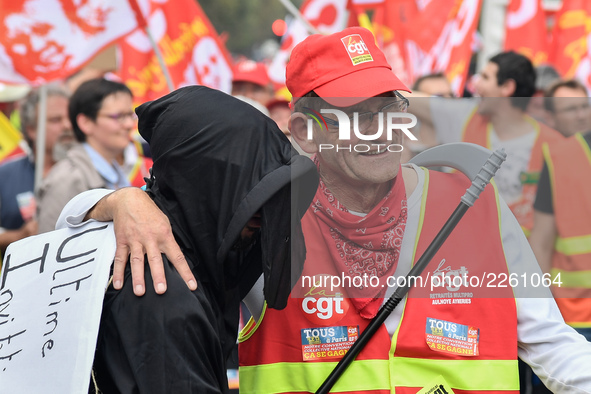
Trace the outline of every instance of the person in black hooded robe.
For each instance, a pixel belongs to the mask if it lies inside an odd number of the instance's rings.
[[[215,393],[228,391],[225,362],[236,341],[240,301],[260,276],[264,275],[266,301],[270,307],[283,308],[294,282],[299,276],[305,255],[305,249],[299,221],[313,197],[318,181],[316,168],[308,158],[298,155],[273,121],[251,106],[224,93],[201,86],[193,86],[180,89],[158,100],[146,103],[137,108],[140,134],[149,142],[154,161],[151,177],[147,182],[147,192],[170,221],[174,235],[198,282],[197,290],[191,291],[163,254],[168,289],[162,296],[148,286],[144,297],[133,295],[130,264],[126,266],[124,286],[120,291],[109,286],[105,296],[94,366],[94,377],[99,389],[105,393]],[[152,281],[149,269],[145,269],[146,284]]]

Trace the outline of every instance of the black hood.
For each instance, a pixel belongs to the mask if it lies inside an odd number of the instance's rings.
[[[146,103],[137,108],[140,134],[149,142],[154,164],[149,188],[156,203],[170,219],[174,234],[194,266],[193,270],[201,282],[211,284],[218,292],[239,289],[241,297],[250,288],[260,273],[264,271],[266,299],[270,307],[281,308],[286,305],[288,295],[301,270],[305,256],[305,249],[299,220],[305,212],[315,193],[318,179],[315,166],[308,158],[299,155],[273,121],[251,106],[222,92],[201,86],[190,86],[175,91],[155,101]],[[234,248],[242,229],[256,212],[261,213],[261,229],[255,243],[246,251]]]

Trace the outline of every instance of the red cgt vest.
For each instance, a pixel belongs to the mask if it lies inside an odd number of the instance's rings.
[[[510,288],[473,288],[461,280],[461,274],[480,277],[492,273],[498,277],[508,272],[501,242],[498,201],[494,186],[489,186],[474,206],[468,212],[423,273],[424,285],[411,289],[399,325],[391,340],[385,326],[381,327],[336,384],[331,392],[380,393],[416,393],[423,388],[458,393],[478,392],[495,393],[517,392],[519,388],[517,369],[517,327],[515,302]],[[331,258],[321,237],[313,236],[317,230],[316,217],[308,212],[302,222],[307,242],[307,258],[303,275],[295,288],[285,310],[266,309],[258,324],[251,320],[240,335],[240,393],[290,393],[315,392],[342,356],[368,324],[343,295],[344,290],[323,286],[320,280],[321,274],[338,275],[334,272],[314,272],[314,261]],[[443,174],[425,171],[426,177],[414,262],[421,255],[450,214],[470,183],[462,174]],[[431,290],[428,278],[435,276],[441,279],[440,286]]]

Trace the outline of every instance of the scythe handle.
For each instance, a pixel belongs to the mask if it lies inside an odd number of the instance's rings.
[[[393,293],[357,340],[339,362],[315,394],[327,394],[347,368],[391,313],[403,299],[411,288],[413,281],[409,278],[420,276],[423,271],[451,233],[465,213],[474,203],[506,158],[506,153],[502,149],[492,153],[478,173],[462,198],[459,204],[417,262],[406,276],[405,286],[401,286]]]

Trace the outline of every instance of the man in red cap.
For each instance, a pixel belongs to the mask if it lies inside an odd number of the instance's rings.
[[[393,292],[455,208],[470,181],[461,174],[441,174],[410,164],[400,165],[400,152],[408,103],[398,90],[409,91],[392,72],[382,52],[376,47],[373,35],[364,28],[350,28],[328,36],[312,35],[294,48],[287,69],[287,85],[294,97],[290,127],[293,139],[313,158],[320,176],[320,187],[302,220],[307,252],[304,270],[284,310],[266,309],[262,280],[256,284],[245,299],[254,318],[240,335],[240,390],[254,393],[315,392],[379,309],[385,298]],[[332,392],[416,393],[421,392],[518,392],[517,356],[525,360],[553,391],[591,390],[591,376],[585,366],[591,362],[590,345],[564,323],[547,288],[507,288],[496,279],[483,286],[475,286],[477,278],[504,278],[519,274],[528,281],[541,273],[521,228],[493,186],[488,186],[428,265],[424,273],[438,281],[418,282],[339,380]],[[128,222],[123,193],[117,192],[99,203],[89,217],[110,217],[116,212],[120,223]],[[123,242],[133,249],[154,249],[163,239],[136,225],[126,231],[132,236]]]
[[[266,106],[273,96],[272,90],[270,87],[270,81],[265,64],[256,62],[252,60],[242,60],[236,64],[233,70],[232,87],[232,95],[254,106],[266,115],[270,115]]]
[[[351,28],[329,36],[312,35],[293,50],[286,72],[288,86],[294,97],[290,129],[294,140],[309,154],[314,154],[321,182],[312,204],[302,222],[308,253],[303,274],[285,310],[266,310],[260,296],[257,300],[251,292],[246,301],[255,316],[262,316],[242,333],[240,350],[242,386],[255,392],[314,392],[384,301],[393,290],[391,278],[406,274],[454,209],[469,182],[462,175],[441,174],[410,165],[400,166],[400,152],[389,148],[402,142],[403,133],[398,130],[390,142],[379,121],[380,112],[405,112],[408,103],[397,91],[409,91],[392,72],[369,30]],[[512,292],[484,291],[464,282],[439,288],[414,288],[335,385],[334,392],[415,392],[436,387],[473,392],[488,391],[519,391],[517,356],[530,363],[548,386],[557,392],[565,389],[565,383],[590,388],[591,376],[574,363],[567,368],[549,357],[547,344],[540,344],[554,332],[559,332],[552,346],[561,362],[585,356],[579,351],[589,347],[561,321],[560,314],[547,291],[536,294],[547,298],[515,299]],[[467,278],[487,272],[501,277],[523,271],[529,277],[540,274],[537,263],[513,215],[491,185],[473,209],[458,226],[424,271],[448,280],[464,272]],[[348,115],[352,131],[343,140],[337,108]],[[298,380],[270,378],[277,376],[299,376]],[[458,332],[475,333],[472,341]],[[308,120],[319,115],[324,119],[318,122]],[[366,117],[370,124],[362,131]]]

